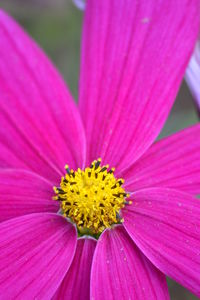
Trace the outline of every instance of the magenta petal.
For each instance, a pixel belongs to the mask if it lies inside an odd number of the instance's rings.
[[[53,201],[52,198],[54,194],[52,184],[46,180],[42,177],[36,174],[29,171],[24,170],[6,169],[1,169],[0,172],[0,221],[4,221],[8,219],[27,214],[31,213],[44,212],[57,212],[59,209],[59,205],[57,201]]]
[[[8,16],[2,11],[0,11],[0,93],[1,97],[0,104],[0,149],[1,155],[0,162],[0,166],[9,167],[27,168],[45,177],[53,180],[58,183],[60,179],[60,175],[64,172],[64,166],[66,163],[73,167],[82,166],[85,159],[85,137],[79,113],[66,87],[54,67],[45,55],[18,25]]]
[[[75,252],[76,242],[76,233],[75,228],[62,217],[54,214],[33,214],[7,221],[0,224],[0,289],[1,299],[50,299],[53,295],[63,279],[71,263]]]
[[[54,300],[57,299],[84,300],[90,299],[90,277],[91,267],[93,256],[94,251],[96,246],[96,240],[89,238],[82,238],[78,239],[76,251],[74,258],[69,270],[66,275],[61,285],[53,298]]]
[[[104,232],[98,241],[94,256],[91,274],[91,299],[100,300],[109,299],[116,299],[125,300],[129,299],[134,300],[138,300],[169,299],[168,291],[165,276],[151,264],[139,250],[130,238],[122,226],[118,226],[113,229],[104,231]]]
[[[123,215],[125,222],[125,226],[128,232],[137,245],[155,266],[167,275],[174,279],[200,297],[200,207],[200,201],[185,193],[174,190],[161,188],[155,188],[153,189],[148,189],[136,192],[132,196],[133,203],[127,207]]]
[[[121,169],[127,168],[142,155],[158,135],[168,115],[175,98],[195,43],[199,29],[199,23],[200,17],[198,0],[183,0],[167,1],[159,0],[143,1],[145,0],[135,1],[87,0],[83,36],[81,66],[80,89],[80,109],[86,130],[88,149],[87,162],[102,156],[104,162]]]
[[[128,170],[122,173],[118,174],[118,176],[122,176],[125,180],[125,187],[127,191],[135,191],[141,189],[152,187],[164,187],[175,188],[187,192],[195,194],[200,194],[200,124],[181,131],[169,137],[165,138],[151,146],[143,156]]]

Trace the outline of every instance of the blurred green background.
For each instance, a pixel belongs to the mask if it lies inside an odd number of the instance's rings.
[[[75,99],[77,99],[78,93],[78,82],[80,54],[80,47],[81,29],[83,13],[74,6],[71,0],[1,0],[1,7],[11,14],[41,46],[53,61],[63,76]],[[165,136],[198,121],[197,115],[193,104],[191,95],[185,83],[183,82],[170,116],[160,136]],[[191,300],[198,299],[182,287],[170,280],[169,279],[168,284],[172,300]]]

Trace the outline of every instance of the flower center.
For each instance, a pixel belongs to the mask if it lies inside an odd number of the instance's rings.
[[[79,167],[77,171],[69,169],[68,165],[65,166],[66,174],[61,180],[60,187],[53,187],[56,195],[53,199],[60,201],[60,205],[62,214],[76,224],[79,234],[99,235],[103,230],[110,227],[114,224],[117,224],[123,222],[121,215],[121,210],[125,205],[131,203],[125,199],[130,196],[125,191],[123,187],[124,180],[115,178],[114,173],[114,168],[110,169],[108,165],[100,166],[101,162],[101,158],[92,162],[91,166],[81,170]]]

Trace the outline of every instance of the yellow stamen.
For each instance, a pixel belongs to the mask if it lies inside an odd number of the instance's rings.
[[[100,166],[101,162],[101,158],[92,162],[91,166],[82,170],[78,168],[77,171],[70,170],[68,165],[65,166],[66,172],[66,176],[61,178],[60,187],[53,187],[56,195],[53,199],[60,201],[61,211],[64,216],[71,219],[77,226],[80,233],[88,232],[91,234],[100,234],[105,228],[109,228],[114,224],[124,222],[120,215],[120,211],[128,202],[126,198],[129,197],[122,186],[125,180],[121,179],[116,179],[114,175],[114,168],[108,170],[109,166]]]

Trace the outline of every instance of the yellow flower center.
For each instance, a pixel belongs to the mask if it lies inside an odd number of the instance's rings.
[[[105,229],[110,227],[114,224],[117,224],[123,222],[121,215],[121,209],[127,204],[131,203],[125,199],[130,196],[125,191],[123,187],[124,180],[115,178],[114,173],[114,168],[110,169],[108,165],[100,167],[101,159],[92,162],[91,166],[86,168],[83,170],[79,169],[76,171],[69,169],[68,165],[65,166],[66,174],[61,180],[60,187],[53,187],[56,195],[53,199],[60,201],[60,205],[62,214],[76,224],[77,227],[80,234],[85,234],[98,235]]]

